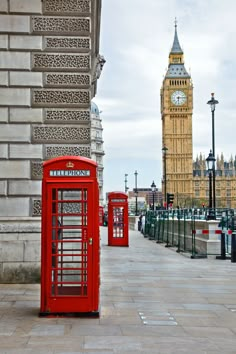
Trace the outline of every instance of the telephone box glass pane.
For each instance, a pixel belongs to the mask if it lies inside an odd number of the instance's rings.
[[[124,236],[124,207],[113,207],[113,238],[123,238]]]
[[[83,188],[78,190],[60,189],[55,189],[52,189],[52,241],[51,282],[51,295],[56,296],[70,295],[83,296],[87,296],[88,266],[88,258],[87,215],[88,211],[87,202],[87,189]]]

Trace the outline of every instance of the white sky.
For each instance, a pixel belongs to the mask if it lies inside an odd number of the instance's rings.
[[[236,19],[236,0],[102,0],[100,51],[106,60],[98,85],[97,96],[92,100],[99,106],[104,129],[103,133],[105,154],[104,161],[104,193],[112,191],[124,191],[125,174],[128,173],[128,186],[131,191],[135,186],[134,171],[138,171],[138,187],[150,187],[153,180],[159,188],[161,187],[162,171],[162,146],[160,104],[160,90],[168,65],[168,56],[174,40],[174,21],[176,16],[178,24],[178,38],[184,53],[186,70],[191,73],[194,89],[193,132],[193,158],[202,153],[207,157],[211,147],[212,124],[210,107],[206,103],[211,97],[211,92],[215,92],[215,98],[219,101],[215,113],[215,145],[216,155],[223,153],[226,159],[236,155],[235,143],[236,135],[236,91]]]

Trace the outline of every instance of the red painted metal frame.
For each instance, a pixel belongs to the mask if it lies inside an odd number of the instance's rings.
[[[83,157],[65,156],[46,161],[43,165],[42,202],[41,279],[41,293],[40,316],[48,316],[73,315],[77,316],[90,315],[99,316],[99,286],[100,282],[99,245],[99,192],[97,178],[97,164],[93,161]],[[72,171],[70,176],[52,176],[49,171],[58,171],[58,175],[60,175],[60,171]],[[76,171],[90,171],[84,176],[76,176]],[[75,225],[60,224],[59,219],[71,222]],[[70,200],[70,194],[81,196]],[[59,195],[67,195],[66,199],[60,199]],[[77,210],[66,210],[70,207],[79,209]],[[60,205],[62,211],[58,211]],[[73,280],[69,281],[70,275]],[[59,237],[60,232],[63,236]]]
[[[108,246],[129,246],[128,223],[128,197],[126,193],[120,192],[110,192],[108,195]]]

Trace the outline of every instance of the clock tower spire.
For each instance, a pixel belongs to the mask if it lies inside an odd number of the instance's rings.
[[[170,54],[171,52],[172,54],[174,53],[183,54],[183,52],[179,43],[177,31],[177,21],[175,18],[175,31],[174,40]]]
[[[162,190],[175,195],[174,202],[175,205],[184,206],[187,200],[192,198],[193,182],[192,176],[193,172],[192,163],[192,122],[193,100],[193,88],[191,78],[184,65],[184,54],[179,42],[177,30],[177,22],[175,19],[175,29],[173,45],[169,54],[169,63],[167,71],[164,78],[161,90],[161,106],[162,128],[162,146],[168,149],[163,158],[163,172],[165,169],[165,176],[163,175],[163,186]]]

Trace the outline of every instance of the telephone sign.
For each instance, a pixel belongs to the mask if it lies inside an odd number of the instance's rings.
[[[73,177],[90,176],[90,171],[88,170],[50,170],[49,172],[50,176],[68,177],[72,176]]]

